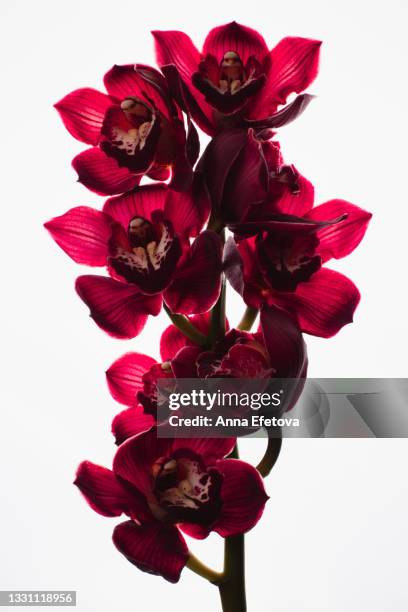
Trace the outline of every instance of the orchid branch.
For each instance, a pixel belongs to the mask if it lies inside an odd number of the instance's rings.
[[[244,331],[250,331],[257,317],[259,310],[248,306],[247,306],[239,324],[238,323],[237,329]]]
[[[191,322],[186,316],[180,314],[172,313],[164,302],[164,309],[174,325],[188,338],[195,343],[201,346],[205,346],[208,340],[206,336],[199,331]]]
[[[280,433],[279,437],[272,437],[268,438],[268,444],[265,453],[263,457],[259,463],[256,468],[263,478],[264,477],[268,476],[275,464],[279,456],[281,450],[282,444],[282,438]]]

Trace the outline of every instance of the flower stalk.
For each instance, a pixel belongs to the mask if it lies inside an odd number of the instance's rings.
[[[186,316],[178,314],[172,313],[165,303],[164,305],[164,309],[172,322],[185,336],[197,344],[201,346],[205,346],[208,340],[206,336],[199,331],[191,322]]]

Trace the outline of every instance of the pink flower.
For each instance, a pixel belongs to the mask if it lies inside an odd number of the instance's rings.
[[[225,117],[228,116],[228,126],[237,125],[257,128],[278,127],[294,119],[305,108],[311,97],[307,95],[298,96],[290,105],[279,111],[278,106],[284,104],[291,93],[304,91],[317,76],[320,41],[296,37],[284,38],[270,51],[263,37],[257,31],[234,22],[211,29],[207,36],[201,54],[186,33],[178,31],[153,31],[156,44],[157,62],[172,86],[173,91],[182,90],[182,98],[189,112],[200,128],[211,135],[226,123]]]
[[[162,576],[172,582],[177,582],[189,556],[188,549],[181,531],[195,538],[205,538],[212,530],[225,537],[247,532],[257,523],[261,516],[267,499],[262,479],[256,469],[244,462],[236,459],[223,459],[234,449],[235,439],[157,439],[156,428],[127,439],[118,449],[114,458],[112,470],[85,461],[79,465],[75,482],[89,504],[97,512],[105,516],[119,516],[124,513],[131,519],[116,526],[113,533],[113,542],[120,552],[132,563],[143,571]]]
[[[90,308],[92,317],[102,329],[117,338],[132,338],[141,331],[149,314],[157,316],[164,300],[172,312],[187,314],[204,312],[212,307],[219,295],[221,278],[221,241],[216,233],[208,230],[199,233],[208,214],[207,202],[195,190],[195,186],[188,192],[175,192],[162,183],[142,187],[123,195],[108,199],[102,212],[86,207],[77,207],[45,224],[56,242],[76,262],[92,266],[107,266],[111,278],[91,275],[82,276],[77,279],[76,288],[81,298]],[[190,236],[197,236],[190,245]]]
[[[136,186],[144,173],[157,180],[167,180],[173,171],[172,187],[179,189],[189,188],[192,177],[191,166],[195,161],[198,154],[196,133],[190,124],[187,140],[181,111],[171,98],[166,81],[158,71],[148,66],[116,65],[103,77],[108,94],[89,88],[74,90],[55,105],[67,129],[75,138],[93,146],[74,158],[73,167],[78,173],[80,182],[93,191],[102,195],[122,193]]]
[[[230,224],[231,230],[235,232],[238,244],[231,238],[225,249],[225,265],[227,273],[234,288],[243,295],[245,302],[252,307],[258,308],[265,304],[275,305],[289,312],[295,319],[303,332],[323,337],[332,337],[346,324],[351,322],[360,298],[359,290],[346,276],[321,266],[332,258],[342,258],[352,252],[362,240],[372,214],[344,200],[332,200],[313,208],[314,191],[312,184],[299,175],[299,194],[293,194],[287,189],[281,198],[255,204],[249,209],[245,222]]]

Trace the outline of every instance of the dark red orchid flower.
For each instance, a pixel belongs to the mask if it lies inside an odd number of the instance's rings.
[[[344,200],[332,200],[313,208],[314,191],[312,184],[298,175],[299,193],[295,195],[286,190],[282,199],[253,205],[246,221],[229,226],[237,235],[238,243],[230,239],[224,252],[226,273],[235,289],[242,294],[246,303],[253,307],[258,308],[265,304],[273,304],[286,310],[294,316],[303,332],[323,337],[330,337],[337,333],[344,325],[351,322],[360,298],[359,291],[350,279],[337,272],[321,266],[332,258],[342,258],[352,252],[362,240],[372,214]]]
[[[109,389],[114,399],[128,408],[117,415],[113,420],[112,429],[117,444],[121,443],[129,436],[138,434],[152,426],[157,417],[157,384],[159,380],[179,378],[252,378],[267,379],[272,378],[293,379],[293,388],[287,390],[282,410],[288,410],[294,405],[303,387],[307,371],[307,355],[306,346],[298,328],[290,316],[280,309],[268,307],[262,309],[260,330],[255,333],[249,333],[234,329],[228,331],[224,339],[216,343],[215,347],[210,350],[196,344],[189,340],[173,325],[169,326],[162,335],[160,344],[162,362],[158,363],[149,356],[134,352],[130,352],[117,359],[109,368],[106,373]],[[207,335],[209,331],[209,314],[192,316],[191,321],[198,330]]]
[[[111,470],[86,461],[79,465],[75,482],[92,508],[104,516],[118,516],[125,514],[131,519],[116,526],[113,533],[113,542],[120,552],[132,563],[143,571],[162,576],[171,582],[177,582],[189,556],[188,548],[181,531],[195,538],[204,539],[213,530],[223,537],[244,533],[251,529],[260,519],[267,499],[262,479],[255,467],[236,459],[223,459],[234,449],[235,439],[158,439],[156,429],[152,428],[148,431],[127,439],[117,450]]]
[[[97,194],[110,195],[124,192],[138,185],[144,173],[157,180],[167,180],[173,170],[172,188],[184,189],[189,187],[192,177],[191,165],[195,162],[198,152],[196,145],[198,141],[193,126],[189,126],[189,143],[185,135],[182,113],[170,96],[166,81],[158,71],[148,66],[116,65],[103,77],[108,94],[89,88],[78,89],[72,92],[55,105],[67,129],[75,138],[93,146],[74,158],[73,165],[79,176],[79,181]]]
[[[302,112],[311,97],[305,94],[298,97],[284,109],[278,110],[279,105],[285,104],[290,94],[303,92],[317,76],[320,41],[296,37],[286,37],[270,51],[264,39],[257,31],[234,22],[211,29],[207,36],[201,54],[186,33],[178,31],[153,31],[156,44],[157,62],[171,84],[173,91],[181,91],[183,100],[189,112],[201,129],[212,136],[220,127],[236,125],[251,126],[260,129],[279,127],[292,120]]]
[[[107,200],[102,212],[86,207],[77,207],[45,224],[57,244],[76,262],[92,266],[107,266],[111,278],[89,275],[77,278],[76,289],[81,298],[90,308],[92,317],[99,326],[115,338],[132,338],[141,331],[149,314],[157,315],[161,308],[163,298],[171,311],[184,314],[206,312],[216,301],[220,292],[221,276],[221,240],[216,233],[208,230],[199,233],[208,214],[207,206],[192,189],[187,192],[175,192],[162,183],[137,188],[131,192]],[[190,236],[197,236],[190,245]]]

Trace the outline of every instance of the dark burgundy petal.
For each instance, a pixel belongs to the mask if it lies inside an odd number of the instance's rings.
[[[166,290],[164,295],[166,303],[173,313],[194,314],[205,312],[213,306],[218,298],[221,286],[222,254],[222,244],[219,235],[207,229],[197,237],[190,248],[180,260],[172,283]]]
[[[156,181],[167,181],[171,176],[171,168],[168,166],[154,166],[153,169],[148,172],[147,176],[153,180]]]
[[[204,185],[201,175],[196,174],[192,186],[188,191],[182,192],[172,190],[168,190],[164,211],[165,217],[170,220],[176,233],[184,239],[198,235],[209,215],[211,206],[207,190]]]
[[[95,145],[99,142],[102,125],[106,111],[112,103],[111,98],[105,94],[90,88],[82,88],[72,92],[54,105],[59,113],[64,124],[70,134],[79,140],[88,144]]]
[[[128,406],[132,406],[135,402],[137,392],[143,389],[143,384],[142,377],[156,362],[154,359],[146,355],[134,352],[130,352],[125,354],[118,359],[110,366],[106,372],[107,383],[111,394],[116,401]]]
[[[156,460],[162,457],[166,457],[170,455],[173,441],[171,439],[157,438],[157,428],[153,428],[148,431],[128,439],[119,447],[114,458],[113,467],[114,473],[130,483],[149,498],[152,494],[153,480],[151,469]]]
[[[108,469],[88,461],[84,461],[79,465],[74,483],[78,487],[88,503],[95,511],[104,516],[119,516],[123,513],[134,515],[138,511],[139,501],[137,496],[133,497],[117,478],[112,471]]]
[[[77,155],[72,162],[72,166],[78,174],[78,181],[86,187],[99,195],[112,195],[125,192],[135,187],[140,182],[141,176],[132,174],[127,168],[121,168],[115,160],[107,155],[97,147],[86,150]]]
[[[218,111],[223,114],[230,115],[235,113],[246,105],[248,99],[252,97],[261,90],[265,83],[265,75],[261,75],[255,78],[249,80],[241,86],[238,90],[233,93],[227,92],[221,92],[218,87],[213,84],[209,79],[204,77],[197,71],[193,76],[192,81],[196,88],[204,95],[207,102]]]
[[[108,199],[103,207],[103,211],[111,216],[114,220],[118,222],[127,230],[129,224],[133,217],[140,217],[149,220],[154,210],[164,210],[168,189],[165,184],[154,184],[140,187],[126,194]]]
[[[203,524],[193,523],[181,523],[177,525],[185,534],[193,538],[198,539],[205,539],[210,534],[212,530],[212,526]]]
[[[227,221],[238,221],[243,219],[252,205],[263,201],[267,196],[269,184],[269,178],[268,167],[263,152],[261,143],[255,138],[252,130],[248,130],[247,139],[245,145],[242,149],[232,165],[224,183],[222,206],[222,214]]]
[[[372,214],[344,200],[336,199],[327,202],[311,210],[306,216],[306,218],[314,221],[322,221],[345,214],[348,216],[338,224],[326,226],[317,233],[320,242],[316,252],[321,256],[323,263],[331,258],[340,258],[344,257],[353,251],[361,241],[365,233]]]
[[[176,438],[171,440],[173,452],[180,449],[188,449],[201,457],[206,466],[210,466],[219,460],[229,455],[235,447],[236,443],[236,438]]]
[[[201,347],[188,345],[181,348],[173,358],[171,364],[173,373],[176,378],[195,378],[198,376],[197,371],[197,359],[203,350]]]
[[[116,526],[113,535],[113,541],[118,550],[132,563],[142,571],[161,576],[170,582],[174,583],[178,582],[182,570],[186,564],[189,556],[188,548],[180,532],[176,527],[156,522],[140,526],[132,521],[127,521]]]
[[[233,237],[229,237],[225,244],[223,256],[223,268],[226,276],[232,287],[241,295],[243,295],[244,287],[244,277],[243,275],[244,263],[235,241]]]
[[[278,111],[269,116],[265,116],[260,119],[244,119],[244,125],[249,128],[264,130],[272,128],[280,128],[290,123],[296,119],[302,114],[313,99],[314,96],[307,94],[303,94],[296,97],[295,100]],[[260,115],[262,116],[262,112],[258,112],[257,114],[251,113],[253,115],[257,117]]]
[[[260,95],[255,108],[252,112],[254,116],[265,116],[271,114],[279,104],[284,104],[289,94],[294,93],[300,93],[308,87],[317,75],[321,41],[297,37],[287,37],[280,41],[270,54],[270,69],[267,76],[267,83]]]
[[[272,366],[276,371],[275,377],[280,378],[297,378],[304,370],[305,363],[307,359],[307,353],[306,346],[299,328],[294,319],[284,311],[278,308],[268,306],[264,306],[261,311],[260,324],[266,348],[270,357],[270,362]]]
[[[206,133],[211,136],[215,133],[216,129],[213,114],[213,109],[206,103],[204,98],[201,93],[197,91],[190,81],[184,83],[179,72],[174,64],[161,66],[161,69],[167,80],[172,95],[177,101],[180,107],[184,110],[187,115],[192,117],[196,124]]]
[[[258,61],[262,62],[268,53],[268,48],[264,39],[257,31],[233,21],[227,24],[213,28],[208,34],[203,47],[203,55],[211,54],[217,58],[220,63],[226,52],[232,51],[238,54],[244,66],[250,57],[254,56]]]
[[[219,518],[213,527],[222,537],[226,537],[247,532],[256,525],[262,515],[268,497],[265,491],[262,478],[257,470],[252,466],[242,461],[235,459],[225,459],[217,462],[216,467],[224,476],[221,490],[222,506]]]
[[[89,275],[78,277],[76,284],[76,289],[80,297],[90,308],[90,315],[99,327],[114,337],[125,339],[133,338],[141,332],[145,324],[149,314],[155,316],[160,312],[162,301],[160,295],[148,296],[141,294],[136,287],[106,277]]]
[[[354,312],[360,300],[360,294],[353,282],[343,275],[335,271],[323,268],[316,272],[306,283],[300,283],[294,293],[282,293],[274,292],[273,301],[279,306],[289,311],[296,318],[300,328],[303,332],[326,338],[333,336],[345,325],[352,322]]]
[[[112,421],[112,432],[115,438],[116,445],[119,445],[129,438],[133,436],[149,430],[156,423],[152,415],[145,414],[142,406],[133,406],[117,414]]]
[[[108,253],[108,244],[111,234],[111,219],[104,213],[89,207],[81,206],[72,209],[60,216],[52,219],[46,223],[44,225],[58,245],[77,263],[93,266],[102,266],[106,265]]]
[[[115,65],[104,75],[104,83],[108,93],[114,96],[120,100],[130,97],[138,98],[151,103],[169,119],[171,118],[168,107],[158,89],[150,84],[148,80],[144,78],[142,71],[137,71],[134,63],[129,65]],[[158,72],[151,68],[149,67],[151,71]]]
[[[166,328],[161,337],[160,342],[160,353],[163,361],[167,361],[173,359],[179,350],[185,346],[194,344],[174,325],[171,325]],[[198,330],[206,335],[209,333],[210,316],[208,312],[190,317],[191,322]]]

